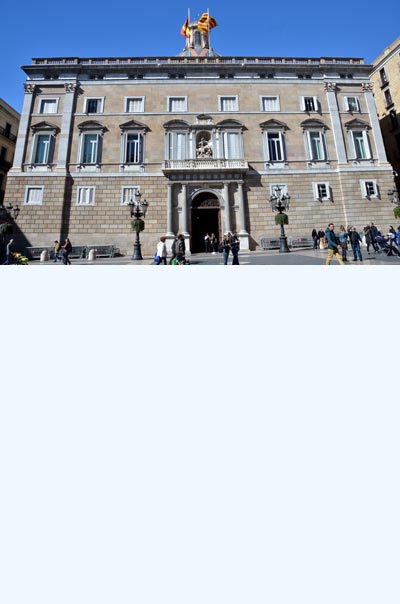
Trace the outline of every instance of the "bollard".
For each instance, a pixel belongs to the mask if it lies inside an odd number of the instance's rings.
[[[42,250],[40,257],[40,262],[45,262],[49,260],[49,255],[47,250]]]
[[[96,249],[92,248],[89,252],[88,259],[90,261],[94,261],[96,258]]]

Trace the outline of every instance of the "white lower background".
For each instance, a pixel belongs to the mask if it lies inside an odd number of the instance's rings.
[[[340,267],[245,267],[230,268],[70,267],[3,268],[0,273],[3,307],[0,424],[0,568],[0,601],[5,604],[206,603],[399,603],[399,414],[396,378],[398,371],[396,320],[376,291],[396,301],[396,271],[382,269],[344,270]]]

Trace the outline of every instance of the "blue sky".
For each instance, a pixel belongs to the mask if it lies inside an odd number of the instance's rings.
[[[22,0],[19,4],[8,3],[2,8],[3,22],[0,44],[2,63],[0,75],[0,97],[20,112],[22,106],[24,74],[20,69],[21,65],[30,64],[32,57],[73,56],[172,56],[178,54],[184,46],[184,39],[179,32],[190,8],[192,20],[208,8],[219,24],[211,33],[211,42],[214,49],[222,55],[318,57],[322,56],[363,57],[370,63],[386,47],[400,35],[400,3],[393,3],[389,10],[381,11],[378,4],[369,8],[367,2],[360,0],[336,0],[333,10],[331,3],[309,5],[308,10],[303,3],[290,0],[274,6],[262,0],[247,0],[240,14],[238,4],[222,0],[209,5],[196,2],[188,5],[187,0],[170,3],[158,0],[143,5],[122,0],[111,11],[111,3],[100,0],[94,5],[71,0],[58,9],[48,0],[43,0],[39,9],[32,8],[32,3]]]

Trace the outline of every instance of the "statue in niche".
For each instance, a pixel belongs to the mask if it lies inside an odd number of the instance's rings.
[[[197,146],[196,153],[196,157],[199,158],[211,158],[213,154],[211,142],[202,137],[199,142]]]

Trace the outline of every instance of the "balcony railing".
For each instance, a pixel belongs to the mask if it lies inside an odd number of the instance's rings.
[[[163,171],[166,172],[188,170],[204,171],[217,170],[235,170],[248,171],[248,162],[241,159],[187,159],[185,160],[166,160],[163,164]]]
[[[17,136],[6,130],[4,127],[0,126],[0,134],[4,136],[10,140],[10,141],[14,142],[17,140]]]

